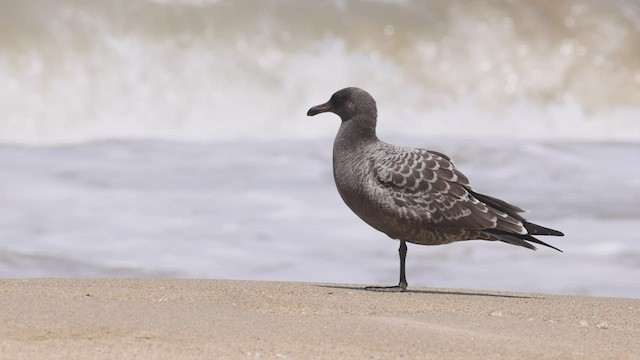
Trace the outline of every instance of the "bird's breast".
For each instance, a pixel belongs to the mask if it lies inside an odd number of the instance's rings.
[[[334,177],[337,189],[341,197],[348,207],[359,217],[367,223],[378,230],[391,235],[389,231],[391,223],[394,221],[385,210],[385,200],[381,191],[382,190],[376,179],[374,171],[374,162],[371,155],[366,152],[359,152],[355,151],[347,154],[342,154],[334,152]]]
[[[368,190],[371,186],[372,174],[372,170],[370,162],[363,154],[350,154],[347,156],[336,156],[334,153],[334,178],[338,191],[345,202],[355,211],[353,207],[361,203],[367,204],[368,200]]]

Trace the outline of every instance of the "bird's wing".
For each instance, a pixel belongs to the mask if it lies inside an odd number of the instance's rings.
[[[402,149],[387,152],[376,159],[374,169],[377,180],[392,200],[400,216],[409,217],[435,229],[454,229],[487,230],[492,229],[519,234],[527,234],[521,217],[514,213],[522,210],[505,202],[512,208],[502,209],[477,199],[471,189],[467,177],[456,169],[450,159],[445,155],[437,152],[420,149]]]

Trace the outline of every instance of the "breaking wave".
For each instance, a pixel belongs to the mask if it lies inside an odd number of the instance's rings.
[[[322,137],[333,135],[336,129],[321,119],[306,120],[305,113],[310,106],[325,101],[335,90],[347,86],[362,86],[376,97],[381,115],[380,132],[402,135],[442,135],[462,137],[517,137],[541,139],[640,140],[640,4],[633,0],[543,1],[376,1],[325,1],[309,2],[228,0],[212,1],[32,1],[6,3],[0,16],[0,142],[39,145],[111,139],[151,138],[201,141]]]

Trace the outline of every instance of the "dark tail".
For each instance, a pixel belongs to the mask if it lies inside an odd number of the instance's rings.
[[[498,236],[501,241],[514,245],[525,247],[536,251],[536,247],[529,243],[533,243],[545,246],[563,253],[563,251],[536,238],[529,234],[523,235],[511,233],[506,232],[498,230],[487,230],[487,232],[491,233]],[[541,235],[552,235],[563,236],[563,233],[551,229],[547,229],[554,232],[553,234],[538,234]],[[532,224],[536,226],[538,225]],[[546,228],[540,227],[544,229]]]
[[[477,193],[469,189],[467,189],[472,195],[482,202],[510,216],[523,222],[523,224],[528,233],[525,235],[517,234],[499,230],[488,230],[487,232],[498,235],[501,241],[511,244],[524,247],[535,250],[537,248],[529,242],[534,243],[548,247],[561,252],[561,250],[538,239],[532,235],[565,236],[562,232],[531,223],[517,213],[525,211],[520,208],[504,201],[490,196]]]
[[[542,235],[561,236],[565,236],[562,232],[535,224],[524,221],[524,226],[527,230],[530,235]]]

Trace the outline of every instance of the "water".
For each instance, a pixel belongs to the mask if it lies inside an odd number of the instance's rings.
[[[362,86],[375,96],[380,107],[379,135],[396,144],[425,147],[450,154],[478,191],[498,196],[530,210],[528,219],[566,232],[566,237],[547,239],[566,253],[544,249],[534,252],[502,244],[469,242],[437,247],[409,246],[408,274],[411,285],[640,297],[640,240],[635,229],[640,223],[640,166],[640,5],[633,1],[497,2],[467,1],[307,2],[221,1],[5,1],[0,16],[0,232],[0,277],[93,277],[163,276],[393,284],[397,279],[397,244],[366,226],[344,206],[335,191],[331,173],[331,141],[339,120],[329,115],[306,119],[305,112],[343,86]]]
[[[640,140],[640,40],[640,4],[635,1],[458,1],[402,2],[318,1],[313,3],[280,1],[68,1],[4,1],[0,17],[0,140],[10,143],[43,145],[109,139],[160,138],[174,140],[216,140],[330,137],[334,129],[323,124],[295,121],[313,104],[325,99],[338,88],[355,85],[366,89],[382,104],[381,115],[390,120],[379,124],[382,131],[403,134],[510,137],[542,139]]]
[[[313,141],[245,142],[199,144],[159,142],[110,142],[51,148],[4,147],[0,151],[0,196],[3,200],[0,209],[0,277],[79,277],[160,276],[393,284],[397,279],[397,243],[367,226],[345,207],[334,188],[331,170],[330,139]],[[565,231],[567,237],[547,239],[564,251],[563,255],[547,248],[534,251],[498,243],[468,242],[437,247],[409,246],[408,277],[413,285],[553,292],[637,297],[640,293],[640,237],[636,229],[640,215],[637,184],[640,168],[627,165],[640,156],[639,144],[529,143],[478,141],[471,145],[464,141],[422,140],[393,138],[396,143],[422,144],[451,154],[473,182],[476,189],[507,199],[529,210],[528,219]]]

